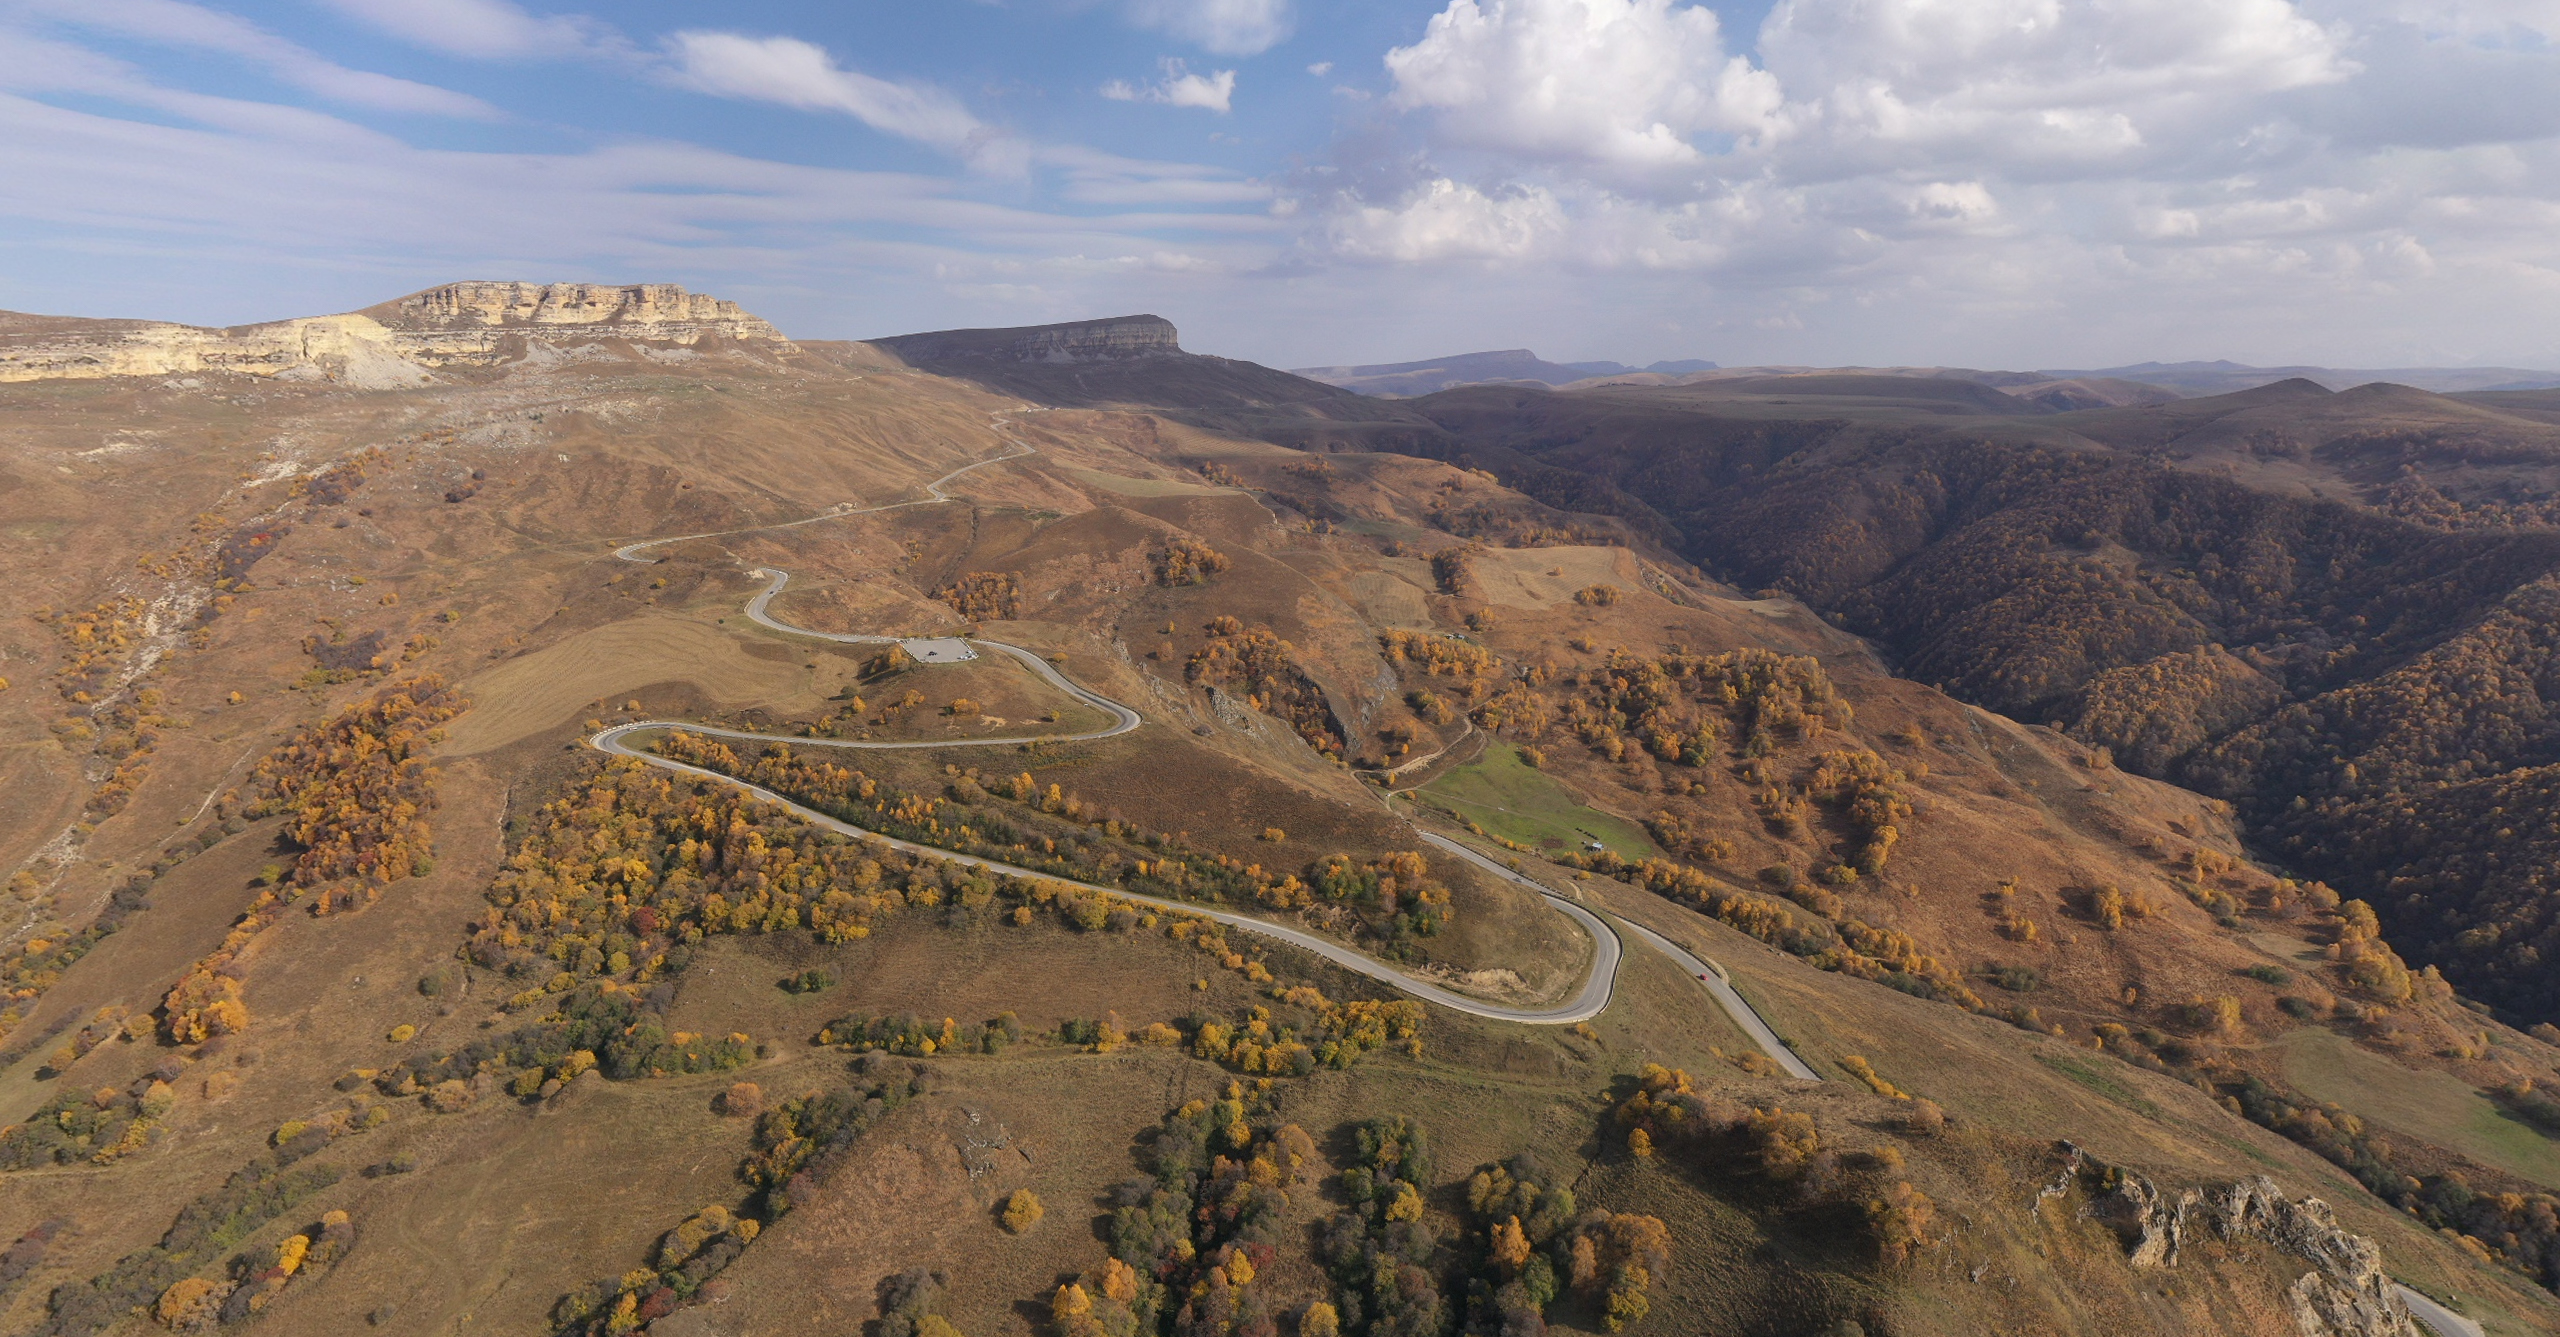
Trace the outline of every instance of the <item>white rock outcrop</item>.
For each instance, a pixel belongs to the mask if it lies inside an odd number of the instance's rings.
[[[2142,1175],[2117,1168],[2095,1166],[2079,1149],[2065,1144],[2073,1171],[2095,1178],[2091,1214],[2113,1226],[2126,1245],[2132,1264],[2139,1268],[2175,1268],[2188,1241],[2208,1231],[2226,1241],[2246,1239],[2269,1243],[2314,1265],[2289,1288],[2287,1299],[2299,1337],[2424,1337],[2382,1266],[2380,1251],[2371,1240],[2342,1230],[2329,1206],[2317,1198],[2288,1199],[2274,1182],[2263,1175],[2213,1188],[2188,1188],[2170,1196]]]
[[[0,382],[231,373],[278,379],[327,381],[361,389],[398,389],[431,383],[440,369],[500,366],[573,345],[644,350],[731,344],[782,352],[793,347],[773,326],[734,304],[670,284],[611,285],[468,282],[448,284],[358,312],[222,329],[153,322],[57,320],[0,316]]]

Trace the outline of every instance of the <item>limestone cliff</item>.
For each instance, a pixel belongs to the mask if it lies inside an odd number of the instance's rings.
[[[2274,1246],[2313,1265],[2294,1282],[2286,1296],[2299,1337],[2426,1337],[2382,1266],[2380,1250],[2370,1239],[2343,1231],[2329,1206],[2317,1198],[2288,1199],[2271,1179],[2260,1176],[2209,1189],[2191,1187],[2170,1195],[2139,1173],[2101,1165],[2065,1143],[2069,1163],[2061,1187],[2076,1177],[2090,1190],[2088,1213],[2117,1231],[2136,1268],[2175,1268],[2189,1243],[2209,1235],[2224,1241],[2250,1240]]]
[[[475,281],[443,285],[361,312],[388,328],[403,331],[477,331],[499,329],[549,330],[564,327],[602,327],[621,337],[687,344],[709,335],[739,339],[782,340],[778,331],[736,304],[672,284],[606,285],[573,283],[543,284]]]
[[[962,360],[1060,364],[1126,361],[1183,354],[1174,325],[1160,316],[1135,315],[1030,327],[947,330],[872,341],[916,365]]]
[[[625,285],[465,282],[438,287],[358,312],[220,329],[151,322],[63,320],[0,314],[0,382],[229,372],[276,379],[327,381],[365,389],[390,389],[429,383],[438,369],[496,366],[583,347],[689,349],[725,343],[784,350],[792,347],[771,325],[729,302],[667,284]]]

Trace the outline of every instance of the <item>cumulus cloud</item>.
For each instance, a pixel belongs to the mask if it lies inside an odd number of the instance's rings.
[[[1230,111],[1238,74],[1233,70],[1225,70],[1206,75],[1189,71],[1185,62],[1177,58],[1167,58],[1160,63],[1163,77],[1156,83],[1141,86],[1120,79],[1107,82],[1099,91],[1105,98],[1123,101],[1140,101],[1207,110],[1223,115]]]
[[[2285,0],[2109,0],[1979,0],[1953,6],[1922,0],[1780,0],[1761,31],[1759,47],[1768,71],[1786,88],[1807,156],[1829,159],[1838,171],[1908,164],[1914,154],[2036,164],[2054,170],[2118,168],[2133,158],[2190,151],[2202,140],[2228,139],[2235,122],[2263,95],[2339,82],[2358,72],[2332,32]]]
[[[1130,21],[1148,29],[1164,32],[1220,55],[1257,55],[1285,41],[1294,31],[1294,14],[1290,0],[1127,0],[1125,11]]]
[[[219,53],[254,64],[279,81],[339,104],[389,112],[475,118],[494,118],[498,111],[479,98],[411,80],[346,67],[234,15],[178,0],[19,0],[0,16],[51,22],[165,45]]]
[[[1766,133],[1781,100],[1776,82],[1742,57],[1726,55],[1716,14],[1701,6],[1676,6],[1669,0],[1453,0],[1413,46],[1394,48],[1383,58],[1395,84],[1390,106],[1435,112],[1437,133],[1448,143],[1531,157],[1644,169],[1693,164],[1701,158],[1690,138],[1701,132]]]
[[[1501,269],[1511,284],[1563,272],[1633,310],[1667,289],[1637,275],[1677,272],[1733,308],[1716,320],[1754,338],[1858,340],[1898,329],[2042,329],[2120,344],[2145,329],[2174,343],[2139,355],[2215,355],[2186,344],[2200,311],[2222,312],[2209,327],[2302,340],[2306,310],[2325,310],[2322,332],[2375,331],[2344,312],[2410,312],[2499,289],[2560,293],[2560,38],[2560,0],[1776,0],[1756,34],[1724,32],[1704,4],[1677,0],[1446,0],[1417,40],[1383,54],[1391,86],[1382,112],[1348,124],[1330,163],[1293,175],[1278,207],[1301,221],[1306,266],[1380,267]],[[1848,323],[1826,312],[1906,313]],[[2425,317],[2440,333],[2481,323]],[[2487,321],[2518,336],[2527,322]]]
[[[957,98],[931,85],[893,82],[840,67],[821,46],[792,37],[751,37],[731,32],[685,31],[666,39],[674,79],[684,86],[721,97],[771,102],[800,109],[846,113],[879,131],[912,140],[991,167],[1019,168],[1024,151],[970,113]]]
[[[1495,196],[1444,178],[1430,181],[1408,197],[1387,206],[1360,205],[1334,215],[1323,224],[1335,251],[1356,258],[1410,262],[1458,259],[1520,260],[1536,256],[1564,233],[1567,219],[1554,197],[1540,190],[1518,190]]]
[[[324,0],[332,9],[412,44],[456,55],[477,58],[520,58],[550,56],[620,47],[622,41],[596,20],[573,16],[535,16],[509,0]]]

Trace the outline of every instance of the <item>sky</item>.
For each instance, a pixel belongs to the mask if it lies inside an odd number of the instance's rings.
[[[798,338],[841,338],[1154,312],[1178,324],[1186,348],[1286,367],[1405,360],[1520,346],[1557,360],[2073,368],[2221,357],[2263,365],[2560,367],[2560,0],[972,0],[0,0],[0,309],[231,324],[353,309],[457,278],[679,283],[738,301]]]

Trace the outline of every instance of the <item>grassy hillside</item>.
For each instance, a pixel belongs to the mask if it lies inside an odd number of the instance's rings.
[[[2508,1334],[2552,1327],[2551,1145],[2534,1099],[2560,1051],[2470,1010],[2399,957],[2400,926],[2247,855],[2261,808],[2317,750],[2235,741],[2438,643],[2540,551],[2536,533],[2443,534],[2058,453],[2006,464],[1974,446],[1971,499],[1901,529],[1784,531],[1845,452],[1834,426],[1649,405],[1629,467],[1701,470],[1677,488],[1507,442],[1476,459],[1304,451],[1258,439],[1449,441],[1475,428],[1328,393],[1274,410],[1261,369],[1179,362],[1169,383],[1124,365],[1078,389],[927,374],[860,347],[747,358],[597,355],[380,393],[235,379],[16,384],[0,533],[29,551],[0,642],[11,892],[0,963],[0,1331],[556,1332],[1205,1333],[2275,1331],[2299,1283],[2327,1303],[2419,1285]],[[2068,731],[2022,725],[1915,680],[1803,605],[1708,579],[1704,516],[1823,579],[1834,614],[1954,542],[2015,566],[2027,591],[2074,572],[2105,642],[2008,704]],[[1687,968],[1628,933],[1605,1008],[1576,1023],[1487,1018],[1567,1004],[1608,950],[1544,898],[1420,838],[1457,837],[1559,895],[1710,957],[1820,1081],[1791,1081]],[[2174,532],[2203,545],[2274,533],[2326,565],[2293,595],[2226,593],[2149,622],[2133,537]],[[1072,741],[1112,716],[1003,657],[929,666],[751,623],[744,608],[784,570],[775,618],[821,631],[1001,639],[1142,716],[1134,732]],[[914,843],[903,852],[821,829],[720,782],[589,748],[604,726],[652,719],[766,734],[717,742],[665,726],[635,741]],[[2142,718],[2139,682],[2065,716],[2145,635],[2192,657],[2202,737]],[[2218,619],[2290,626],[2313,597],[2396,617],[2357,651],[2268,661]],[[2176,512],[2064,558],[2028,543],[2005,498]],[[2182,768],[2228,756],[2230,802],[2122,771],[2086,736],[2103,721]],[[1248,930],[1283,925],[1455,992],[1462,1011]],[[2187,1189],[2218,1226],[2172,1259],[2142,1243]],[[1867,430],[1904,406],[1864,384],[1799,385]],[[2417,847],[2453,828],[2418,808],[2362,831]],[[2480,653],[2522,662],[2534,622],[2523,607]],[[2028,615],[1967,624],[2025,663]],[[2364,751],[2442,767],[2383,721]],[[2051,424],[1966,391],[1928,404]],[[1971,557],[1907,597],[1955,600]],[[953,851],[1039,870],[1020,878],[950,861]]]

